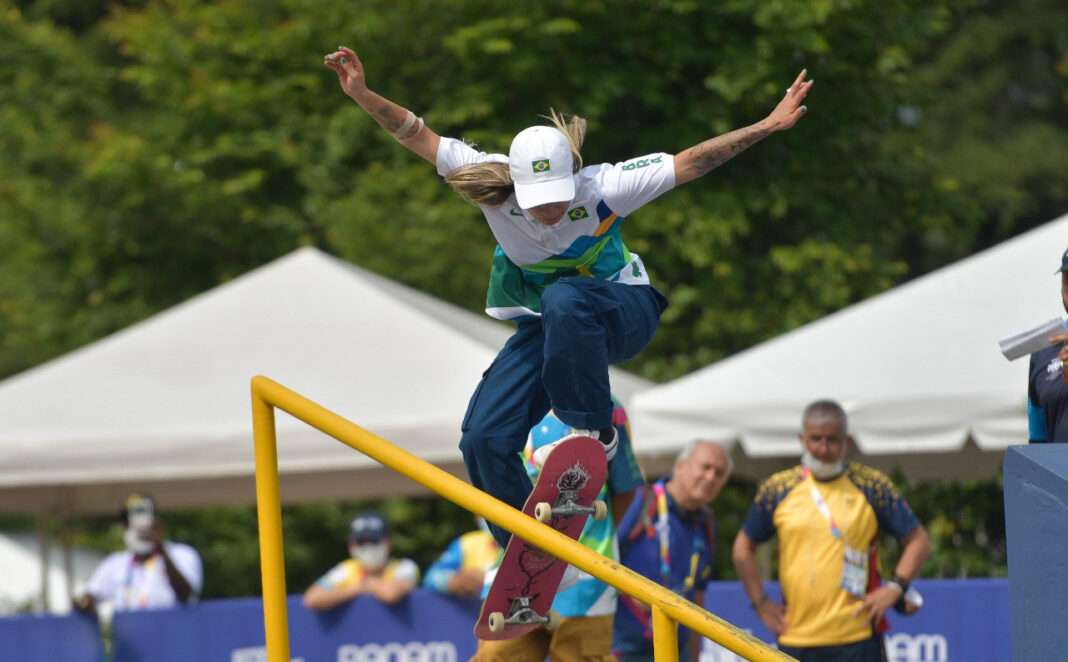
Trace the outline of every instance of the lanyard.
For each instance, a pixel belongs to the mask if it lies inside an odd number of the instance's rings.
[[[659,535],[660,551],[660,567],[663,586],[670,588],[670,532],[668,516],[668,506],[665,486],[663,481],[658,481],[651,486],[657,498],[657,508],[658,516],[656,526]],[[693,588],[699,565],[701,544],[701,533],[700,523],[695,521],[693,525],[694,530],[693,545],[690,561],[689,575],[684,579],[683,589],[686,593],[690,592]]]
[[[124,599],[127,609],[131,610],[147,608],[151,579],[151,575],[154,570],[156,562],[156,555],[154,554],[144,561],[137,591],[136,601],[132,600],[133,588],[135,572],[138,565],[136,554],[132,556],[124,579]]]
[[[841,533],[840,529],[836,523],[830,509],[814,481],[810,486],[810,494],[818,510],[828,521],[831,533],[834,538],[838,538]],[[804,478],[809,478],[811,471],[806,467],[802,468]]]

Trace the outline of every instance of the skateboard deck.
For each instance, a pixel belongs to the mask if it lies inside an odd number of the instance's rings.
[[[543,625],[553,628],[559,620],[550,609],[566,567],[567,563],[514,534],[507,546],[497,573],[491,585],[474,630],[476,637],[486,640],[497,640],[514,638]],[[590,514],[605,516],[605,505],[595,501],[607,476],[607,464],[603,447],[598,441],[589,437],[575,437],[560,444],[550,453],[524,506],[523,513],[540,520],[573,539],[578,539]],[[546,504],[552,507],[551,516],[547,511]]]

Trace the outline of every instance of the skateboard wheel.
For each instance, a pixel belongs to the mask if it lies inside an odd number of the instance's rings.
[[[499,632],[504,629],[505,621],[504,615],[500,612],[492,612],[488,618],[488,627],[491,632]]]
[[[534,516],[539,522],[546,523],[550,521],[552,514],[552,505],[546,502],[540,502],[535,505]]]
[[[598,500],[593,502],[594,513],[592,514],[594,520],[603,520],[607,515],[607,507],[604,501]]]
[[[550,630],[554,630],[559,627],[561,622],[561,618],[559,614],[556,610],[550,610],[547,615],[548,621],[546,627]]]

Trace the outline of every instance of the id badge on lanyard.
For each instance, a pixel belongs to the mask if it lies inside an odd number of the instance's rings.
[[[865,596],[868,577],[869,557],[865,552],[851,547],[847,542],[843,541],[845,547],[842,570],[841,587],[854,596],[861,598]]]

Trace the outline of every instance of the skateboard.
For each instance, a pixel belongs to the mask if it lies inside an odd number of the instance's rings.
[[[550,609],[565,570],[567,563],[514,534],[506,547],[501,563],[484,602],[473,633],[481,640],[511,639],[543,625],[553,630],[559,624],[560,616]],[[599,519],[606,517],[607,509],[604,501],[595,501],[607,476],[607,464],[603,447],[598,441],[589,437],[575,437],[558,444],[549,455],[523,508],[524,513],[577,540],[589,516]]]

